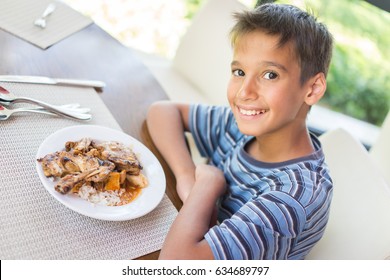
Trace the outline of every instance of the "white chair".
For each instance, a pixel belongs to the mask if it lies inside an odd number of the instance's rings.
[[[371,148],[369,153],[374,162],[377,164],[388,184],[390,184],[390,114],[389,112],[381,127],[379,133],[378,137]]]
[[[181,40],[175,55],[172,61],[156,60],[143,56],[143,60],[155,76],[171,100],[193,103],[227,104],[226,94],[228,81],[230,76],[230,65],[232,57],[232,52],[229,37],[230,30],[234,23],[233,14],[236,11],[240,11],[247,8],[237,0],[209,0],[200,9],[194,17],[191,25]]]
[[[390,190],[376,165],[372,160],[363,145],[344,129],[337,129],[326,133],[320,137],[334,184],[334,191],[329,220],[324,235],[305,259],[352,260],[385,259],[390,257]]]
[[[228,104],[226,95],[228,82],[230,77],[230,65],[232,57],[232,52],[229,37],[229,33],[234,23],[233,13],[247,8],[237,0],[209,0],[198,12],[194,17],[191,25],[181,40],[175,56],[172,61],[166,60],[159,58],[141,55],[142,60],[151,71],[172,101],[191,103],[199,103],[221,105]],[[205,159],[201,157],[190,134],[187,134],[188,143],[195,163],[204,163]]]

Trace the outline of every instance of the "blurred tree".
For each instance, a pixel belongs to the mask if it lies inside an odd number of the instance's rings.
[[[256,4],[256,7],[263,4],[267,3],[271,3],[276,1],[274,0],[258,0]]]
[[[334,52],[327,79],[327,92],[321,101],[322,105],[364,121],[380,126],[389,111],[390,105],[390,81],[389,77],[390,69],[390,47],[390,38],[389,34],[390,18],[389,13],[365,1],[357,0],[330,0],[326,1],[318,0],[279,0],[275,2],[293,4],[311,12],[322,22],[326,24],[334,37]]]

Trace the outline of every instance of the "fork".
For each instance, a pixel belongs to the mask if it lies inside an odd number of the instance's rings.
[[[9,109],[5,107],[0,105],[0,121],[3,120],[7,120],[11,115],[15,113],[26,112],[38,113],[52,115],[59,115],[57,114],[49,111],[42,107],[27,108],[23,108]],[[82,113],[75,113],[75,112],[68,116],[68,118],[83,120],[88,120],[87,116],[91,116],[90,115]],[[78,104],[69,104],[67,105],[58,106],[65,109],[67,108],[70,109],[74,108],[74,106],[78,106]]]
[[[46,110],[61,116],[72,118],[77,118],[81,120],[90,120],[92,116],[85,113],[89,112],[89,108],[67,108],[50,104],[45,102],[30,98],[24,97],[18,97],[14,95],[10,92],[1,86],[0,87],[0,103],[4,105],[8,105],[12,103],[20,103],[22,102],[29,103],[44,107]]]

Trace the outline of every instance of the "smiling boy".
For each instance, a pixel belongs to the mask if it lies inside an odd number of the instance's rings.
[[[277,4],[264,4],[251,11],[247,11],[236,14],[237,22],[231,32],[233,51],[230,80],[227,94],[230,107],[179,104],[167,102],[161,102],[153,105],[148,114],[148,125],[152,138],[174,173],[177,183],[177,192],[184,203],[167,236],[160,255],[161,259],[303,259],[323,234],[328,218],[332,192],[332,184],[319,140],[307,130],[306,121],[311,106],[320,100],[326,89],[326,77],[332,53],[332,37],[328,30],[312,16],[293,6]],[[183,131],[190,131],[201,153],[210,159],[210,165],[194,166],[183,136]],[[218,222],[214,221],[215,208],[218,213]]]

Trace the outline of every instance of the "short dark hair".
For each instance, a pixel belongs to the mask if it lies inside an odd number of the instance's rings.
[[[234,16],[237,21],[230,33],[232,46],[234,47],[239,37],[254,31],[261,31],[271,35],[280,35],[279,46],[280,48],[290,41],[293,45],[294,49],[301,70],[300,80],[302,84],[310,78],[318,73],[323,72],[326,76],[328,71],[332,54],[333,40],[332,36],[325,25],[321,23],[312,15],[292,5],[282,4],[266,3],[255,8],[255,9],[234,14]]]

